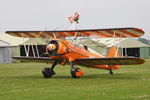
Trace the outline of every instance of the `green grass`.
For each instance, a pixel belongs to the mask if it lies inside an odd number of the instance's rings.
[[[114,70],[114,75],[109,75],[107,70],[96,69],[80,67],[84,73],[84,74],[85,75],[78,79],[75,79],[71,78],[70,71],[70,67],[68,66],[56,66],[55,70],[56,74],[52,78],[48,79],[44,79],[42,75],[41,71],[43,67],[47,67],[49,65],[42,63],[22,63],[4,64],[0,64],[0,100],[150,100],[150,60],[146,60],[146,63],[141,65],[131,66],[120,66],[122,67],[118,70]]]

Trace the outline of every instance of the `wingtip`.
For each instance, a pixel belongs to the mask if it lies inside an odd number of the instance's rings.
[[[135,31],[139,32],[144,34],[145,33],[142,29],[138,28],[134,28]]]

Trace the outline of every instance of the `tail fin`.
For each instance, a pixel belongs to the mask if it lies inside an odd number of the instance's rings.
[[[113,45],[112,47],[108,52],[107,57],[120,57],[119,53],[115,47]]]
[[[115,47],[113,45],[112,47],[108,52],[107,57],[120,57],[119,53]],[[114,69],[119,69],[120,67],[120,65],[108,65],[111,67]],[[113,66],[114,67],[112,67],[112,66]]]

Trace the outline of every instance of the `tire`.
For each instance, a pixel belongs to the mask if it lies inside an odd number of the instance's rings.
[[[109,73],[111,74],[109,75],[113,75],[113,71],[111,69]]]
[[[45,78],[49,78],[56,73],[52,70],[50,69],[52,68],[47,67],[45,68],[43,68],[42,73],[44,77]]]
[[[79,77],[83,75],[83,73],[79,76],[77,76],[77,72],[78,74],[80,69],[81,72],[80,68],[75,67],[71,69],[71,72],[72,78],[81,78]]]

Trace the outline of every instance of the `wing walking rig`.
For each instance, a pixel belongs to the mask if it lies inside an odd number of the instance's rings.
[[[72,17],[68,17],[69,20],[71,24],[72,23],[75,21],[78,25],[79,15],[77,12],[74,14],[76,16]]]
[[[76,30],[78,29],[73,30],[69,30],[49,31],[6,31],[6,33],[15,36],[25,38],[40,38],[53,39],[47,44],[46,49],[46,54],[50,57],[40,57],[38,53],[38,49],[36,49],[37,55],[36,57],[35,52],[36,51],[33,52],[34,56],[32,57],[29,56],[29,49],[28,51],[25,45],[24,47],[26,52],[26,56],[17,57],[13,57],[14,59],[22,61],[41,62],[49,63],[53,63],[51,67],[52,68],[47,67],[42,70],[43,75],[45,78],[49,78],[53,76],[55,74],[54,69],[54,67],[58,64],[64,65],[69,64],[71,68],[71,74],[73,78],[77,78],[82,77],[83,73],[80,68],[76,67],[74,67],[74,65],[78,65],[86,67],[102,69],[110,70],[109,71],[110,74],[113,74],[112,70],[120,69],[120,65],[135,65],[142,64],[146,61],[145,60],[141,58],[129,57],[120,57],[119,53],[118,52],[118,48],[117,48],[113,46],[109,51],[107,56],[105,57],[99,54],[90,51],[87,46],[82,46],[76,45],[70,42],[63,40],[67,37],[81,36],[97,38],[104,38],[102,37],[109,38],[127,38],[131,37],[136,38],[141,36],[144,35],[144,31],[142,29],[136,28],[112,28],[108,29],[92,29]],[[68,17],[69,20],[71,24],[75,22],[77,25],[79,18],[79,14],[76,12],[74,17]]]

